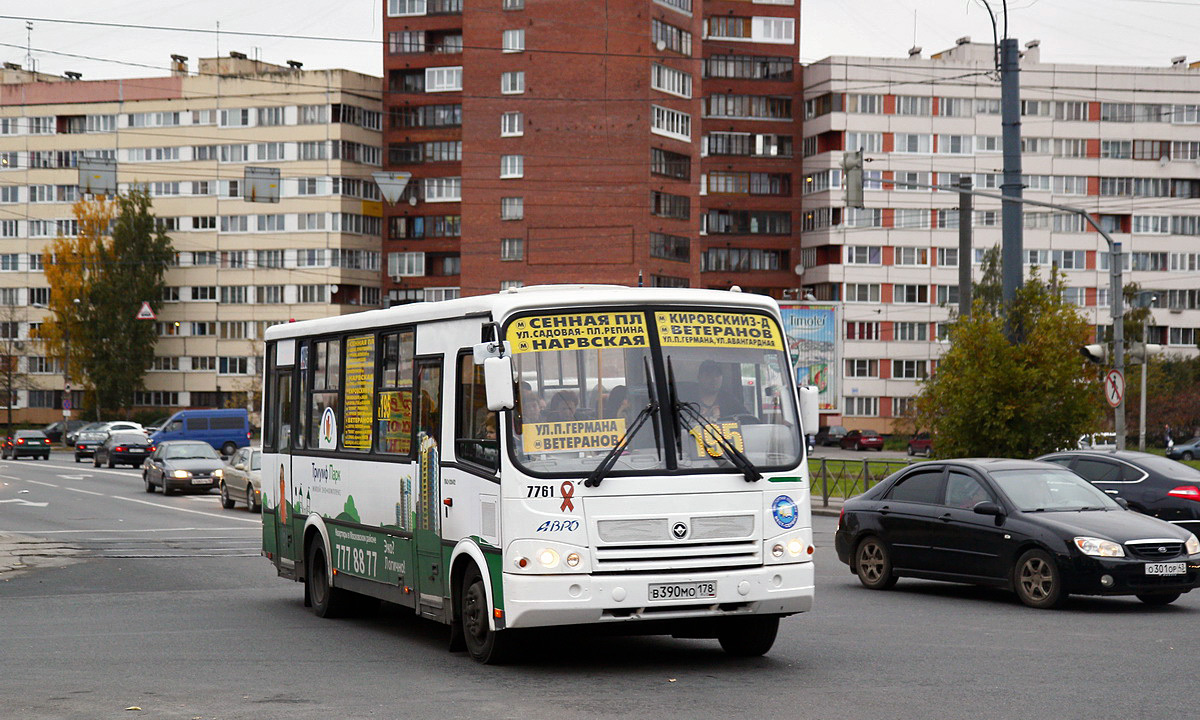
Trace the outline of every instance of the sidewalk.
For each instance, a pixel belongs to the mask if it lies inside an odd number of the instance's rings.
[[[837,517],[840,515],[844,502],[843,498],[830,497],[828,500],[828,506],[824,506],[823,499],[818,495],[812,497],[811,503],[812,505],[811,511],[813,516],[828,516]]]

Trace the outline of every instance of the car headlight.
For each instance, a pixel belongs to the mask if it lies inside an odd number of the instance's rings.
[[[1186,551],[1189,555],[1200,554],[1200,541],[1195,534],[1190,534],[1188,539],[1185,544]]]
[[[176,478],[185,479],[191,477],[191,472],[184,470],[176,470],[171,473],[172,477]]]
[[[1112,541],[1093,537],[1075,537],[1074,542],[1078,549],[1086,555],[1102,557],[1125,557],[1125,553],[1121,545]]]
[[[213,471],[212,476],[215,478],[222,478],[223,476],[223,469],[220,469],[220,468]]]

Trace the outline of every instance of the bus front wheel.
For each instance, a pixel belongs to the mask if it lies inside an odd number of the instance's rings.
[[[327,562],[322,543],[318,537],[311,544],[307,555],[306,572],[306,587],[314,614],[323,618],[334,618],[343,615],[348,601],[346,590],[331,586]]]
[[[478,568],[472,564],[464,574],[459,599],[459,614],[464,641],[468,652],[474,660],[484,664],[497,664],[503,661],[511,631],[499,632],[492,630],[490,626],[490,608],[487,598],[486,587]]]
[[[780,618],[776,615],[770,616],[757,616],[741,618],[732,618],[719,631],[718,640],[722,648],[727,654],[737,657],[755,657],[765,655],[772,647],[776,639]]]

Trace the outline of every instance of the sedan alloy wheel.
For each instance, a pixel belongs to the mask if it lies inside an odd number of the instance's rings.
[[[890,588],[896,583],[897,578],[893,572],[890,557],[890,553],[882,541],[875,537],[867,537],[859,545],[856,561],[857,573],[861,583],[867,588],[881,590]]]
[[[1022,602],[1031,607],[1042,609],[1058,607],[1065,601],[1067,596],[1063,591],[1061,573],[1051,557],[1042,550],[1030,550],[1021,556],[1016,565],[1014,582],[1016,591]]]

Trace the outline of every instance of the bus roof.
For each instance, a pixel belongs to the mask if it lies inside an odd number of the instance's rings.
[[[487,315],[498,322],[516,312],[530,309],[619,305],[659,305],[724,306],[766,310],[777,316],[779,307],[772,298],[763,295],[717,290],[633,287],[610,285],[538,285],[507,290],[496,294],[482,295],[435,302],[421,302],[350,314],[276,325],[266,329],[265,340],[273,340],[386,326],[460,318],[475,315]]]

